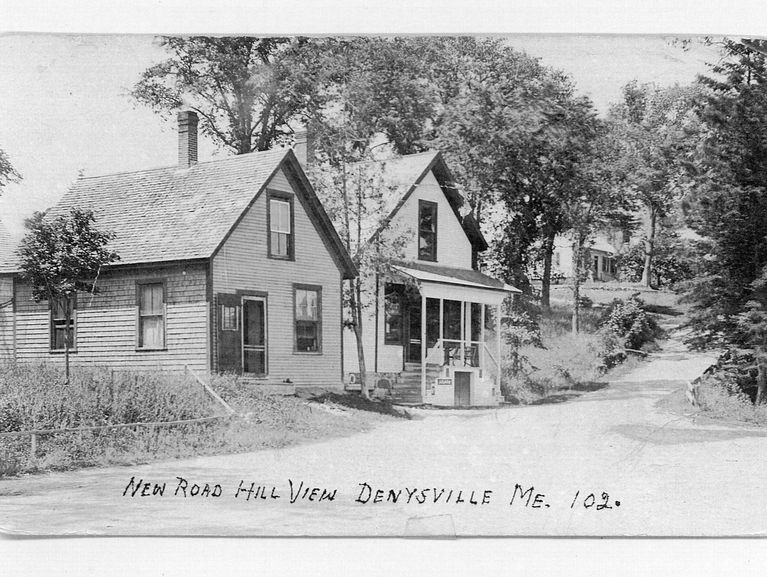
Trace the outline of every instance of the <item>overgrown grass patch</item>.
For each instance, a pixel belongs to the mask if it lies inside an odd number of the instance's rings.
[[[764,426],[767,425],[767,404],[754,404],[749,396],[740,389],[736,383],[728,378],[727,374],[712,374],[703,376],[699,384],[698,395],[701,410],[705,415],[714,419],[736,421]]]
[[[202,418],[219,415],[218,420],[159,427],[143,427],[66,432],[38,436],[37,455],[31,456],[29,436],[0,437],[0,476],[47,470],[63,470],[90,466],[129,465],[157,460],[275,448],[368,430],[373,424],[391,417],[346,407],[331,411],[300,398],[264,394],[257,385],[244,382],[232,374],[212,378],[211,385],[237,413],[226,418],[216,403],[205,394],[199,385],[182,376],[165,373],[116,373],[95,369],[74,370],[72,384],[64,386],[58,369],[46,366],[32,367],[17,366],[0,369],[0,401],[6,419],[0,423],[0,432],[143,422]]]

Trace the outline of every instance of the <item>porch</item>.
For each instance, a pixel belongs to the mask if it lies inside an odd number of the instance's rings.
[[[384,285],[384,344],[402,347],[402,366],[399,374],[374,379],[377,393],[389,397],[393,402],[405,404],[427,404],[446,407],[491,406],[500,403],[501,355],[501,306],[505,298],[516,289],[476,271],[411,263],[396,267],[397,274]]]

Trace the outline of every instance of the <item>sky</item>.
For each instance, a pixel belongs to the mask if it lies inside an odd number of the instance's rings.
[[[177,159],[175,120],[165,120],[130,99],[128,92],[144,69],[164,58],[164,51],[152,35],[82,35],[8,34],[0,36],[0,146],[23,177],[21,183],[8,185],[0,194],[0,218],[14,237],[23,233],[23,220],[34,211],[52,207],[80,173],[90,176],[172,165]],[[674,37],[631,35],[522,34],[507,37],[510,44],[571,75],[580,93],[590,96],[600,113],[605,113],[610,103],[620,98],[620,88],[631,79],[663,85],[692,82],[717,56],[714,49],[695,43],[687,53],[671,43]],[[212,143],[200,141],[200,161],[227,154]]]

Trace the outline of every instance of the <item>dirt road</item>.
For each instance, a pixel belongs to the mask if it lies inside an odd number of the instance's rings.
[[[666,398],[705,368],[711,359],[686,352],[673,341],[661,356],[599,390],[561,404],[491,410],[454,411],[418,410],[421,420],[392,422],[366,434],[273,451],[37,476],[0,481],[0,525],[5,531],[42,534],[281,535],[410,535],[427,533],[449,535],[662,535],[763,534],[767,529],[767,480],[764,471],[767,430],[714,424],[665,410]]]

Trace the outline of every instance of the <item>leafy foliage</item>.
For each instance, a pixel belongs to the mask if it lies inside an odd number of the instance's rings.
[[[101,231],[94,227],[95,218],[92,211],[72,208],[68,214],[49,219],[43,213],[37,212],[25,223],[28,231],[17,250],[22,271],[22,278],[31,284],[33,296],[37,301],[71,297],[78,291],[88,292],[94,289],[94,280],[103,265],[119,261],[119,256],[108,248],[108,242],[114,237],[113,233]]]
[[[20,174],[15,170],[9,159],[7,154],[0,148],[0,191],[6,185],[11,182],[18,182],[21,178]]]
[[[320,71],[319,62],[307,57],[312,53],[304,48],[312,42],[303,38],[211,37],[194,36],[190,37],[164,37],[159,41],[170,54],[169,58],[145,70],[131,93],[134,99],[166,117],[181,107],[189,107],[201,116],[201,131],[238,154],[270,149],[275,143],[289,141],[293,133],[289,123],[306,116],[320,101],[316,88],[316,78]]]
[[[694,252],[687,242],[683,241],[675,231],[667,229],[662,229],[656,238],[653,249],[652,285],[657,288],[675,286],[679,283],[693,278],[695,269]],[[618,265],[620,269],[621,280],[632,282],[640,282],[645,269],[646,251],[643,245],[637,244],[630,248],[628,252],[620,256]]]
[[[661,335],[661,331],[656,321],[645,310],[643,301],[635,295],[626,300],[616,299],[602,312],[600,324],[604,329],[619,339],[619,343],[623,348],[639,350],[644,346],[652,342]]]
[[[695,163],[688,166],[688,184],[684,206],[688,225],[706,239],[707,251],[700,260],[700,272],[686,287],[686,298],[693,303],[691,325],[695,332],[691,342],[698,347],[717,343],[745,345],[743,330],[739,326],[739,315],[746,310],[748,301],[756,300],[765,305],[763,298],[754,292],[754,282],[760,277],[767,261],[767,123],[767,40],[725,40],[722,44],[722,61],[710,67],[715,76],[699,79],[712,92],[700,103],[699,112],[703,125],[702,138],[694,154]]]

